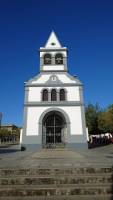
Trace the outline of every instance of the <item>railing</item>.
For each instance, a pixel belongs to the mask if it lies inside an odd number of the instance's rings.
[[[19,144],[19,137],[16,137],[12,136],[14,137],[8,136],[10,137],[7,136],[5,137],[0,137],[0,145],[7,144]]]

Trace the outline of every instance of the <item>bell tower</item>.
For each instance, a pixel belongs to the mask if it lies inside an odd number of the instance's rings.
[[[67,69],[67,49],[66,47],[62,47],[55,33],[53,32],[55,31],[52,31],[47,41],[47,42],[44,47],[42,47],[39,49],[40,53],[40,72],[46,72],[46,71],[48,72],[63,71],[61,72],[65,71],[66,73]]]

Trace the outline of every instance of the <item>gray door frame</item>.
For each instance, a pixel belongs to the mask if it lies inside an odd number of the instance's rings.
[[[41,115],[39,119],[39,130],[40,136],[42,139],[41,138],[42,143],[41,141],[42,145],[42,147],[44,147],[43,144],[43,138],[44,140],[43,136],[44,138],[43,131],[43,120],[46,115],[47,114],[52,111],[53,112],[58,112],[56,113],[60,112],[58,113],[62,115],[61,116],[65,119],[66,125],[66,132],[65,139],[65,143],[67,143],[70,136],[70,122],[68,114],[63,110],[59,108],[50,108],[46,110],[41,114]]]

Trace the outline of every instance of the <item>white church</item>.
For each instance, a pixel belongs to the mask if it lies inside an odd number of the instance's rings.
[[[26,150],[30,149],[53,148],[80,149],[87,149],[87,140],[86,129],[84,108],[83,95],[83,85],[76,76],[73,76],[68,73],[67,54],[67,48],[62,46],[54,32],[52,32],[49,37],[45,46],[40,48],[40,73],[25,83],[25,90],[24,113],[24,119],[22,135],[22,139],[21,146],[26,148]]]

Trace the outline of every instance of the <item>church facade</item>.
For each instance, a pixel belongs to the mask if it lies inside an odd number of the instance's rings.
[[[52,32],[45,46],[40,48],[40,73],[25,83],[25,90],[24,113],[24,119],[22,135],[22,146],[27,149],[34,148],[32,149],[49,148],[56,148],[83,149],[87,149],[87,142],[86,129],[84,109],[83,94],[83,88],[82,84],[76,76],[72,76],[68,73],[67,58],[67,47],[62,47],[55,33]]]

